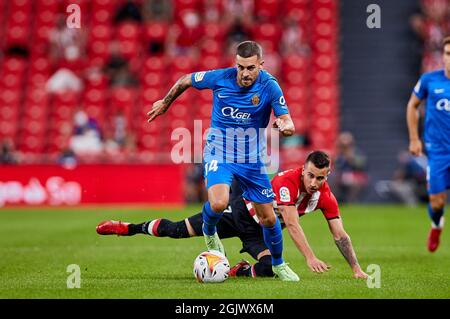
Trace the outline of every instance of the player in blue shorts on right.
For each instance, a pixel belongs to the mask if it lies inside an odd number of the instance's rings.
[[[446,191],[450,188],[450,37],[446,37],[443,42],[443,51],[444,69],[423,74],[415,87],[407,106],[407,120],[409,135],[409,149],[412,154],[416,156],[422,155],[423,151],[422,141],[419,138],[418,128],[419,116],[418,108],[422,100],[426,100],[425,111],[424,134],[424,142],[426,154],[428,158],[427,176],[429,200],[428,211],[432,226],[428,239],[428,251],[433,252],[439,247],[440,237],[444,223],[444,208],[446,203],[447,197]]]
[[[265,242],[271,253],[273,271],[282,281],[298,281],[299,278],[284,261],[282,256],[283,244],[280,221],[275,214],[272,205],[274,194],[262,158],[265,147],[264,132],[269,122],[272,110],[277,118],[274,124],[284,136],[291,136],[295,130],[283,93],[275,78],[263,69],[262,49],[255,41],[244,41],[237,46],[236,55],[236,67],[198,72],[182,76],[174,85],[163,99],[155,102],[149,114],[149,122],[166,112],[175,99],[187,89],[193,87],[199,90],[210,89],[213,93],[213,100],[211,126],[204,150],[204,174],[208,196],[208,200],[203,207],[203,232],[207,248],[225,252],[217,233],[216,226],[229,202],[230,185],[235,177],[243,192],[244,198],[251,202],[262,225]]]

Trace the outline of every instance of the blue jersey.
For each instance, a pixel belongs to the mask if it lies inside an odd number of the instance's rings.
[[[263,69],[254,83],[249,87],[240,87],[237,82],[237,68],[232,68],[222,69],[192,73],[192,86],[198,89],[211,89],[213,93],[213,102],[211,123],[204,154],[214,156],[219,160],[230,162],[250,162],[254,163],[260,161],[262,153],[265,147],[265,138],[262,133],[269,123],[272,108],[276,117],[289,113],[282,91],[275,78]]]
[[[436,155],[450,155],[450,79],[445,76],[444,70],[440,70],[423,74],[414,89],[415,95],[421,100],[426,99],[425,114],[424,141],[427,152]]]

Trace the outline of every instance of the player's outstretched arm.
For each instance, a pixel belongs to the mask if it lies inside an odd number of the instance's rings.
[[[419,119],[419,114],[418,109],[421,101],[413,92],[407,104],[407,123],[409,135],[409,151],[415,156],[422,156],[422,143],[419,137],[418,127]]]
[[[156,117],[165,113],[176,98],[180,95],[187,89],[192,86],[191,74],[186,74],[179,79],[169,91],[166,96],[162,100],[156,101],[153,105],[151,110],[147,114],[149,117],[148,121],[149,123],[155,119]]]
[[[289,114],[285,114],[278,117],[275,121],[273,125],[274,127],[279,129],[280,133],[284,136],[292,136],[295,132],[295,127],[293,122]]]
[[[336,244],[338,248],[350,266],[353,272],[353,276],[356,278],[367,278],[368,276],[361,268],[358,262],[355,251],[354,251],[351,240],[349,236],[346,232],[343,227],[342,221],[339,217],[339,219],[334,219],[328,220],[328,224],[331,232],[334,238]]]
[[[305,258],[308,266],[313,272],[322,273],[330,268],[326,263],[318,259],[314,254],[298,221],[298,215],[297,210],[295,206],[279,206],[279,209],[282,215],[290,236],[295,244],[296,246]]]

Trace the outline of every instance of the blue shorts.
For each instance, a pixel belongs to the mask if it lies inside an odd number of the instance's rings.
[[[204,166],[204,176],[207,181],[206,187],[207,189],[212,186],[218,184],[226,184],[230,187],[234,177],[237,181],[243,192],[243,197],[248,200],[257,203],[263,204],[273,202],[274,195],[270,181],[263,163],[232,163],[213,160],[209,162],[205,159]]]
[[[444,192],[448,189],[450,189],[450,156],[444,156],[432,155],[428,154],[427,178],[428,186],[428,194],[433,195]]]

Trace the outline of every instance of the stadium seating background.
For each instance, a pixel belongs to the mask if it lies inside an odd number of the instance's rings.
[[[145,120],[153,102],[163,97],[172,84],[182,75],[190,72],[232,66],[232,57],[226,47],[226,27],[221,21],[201,23],[203,37],[197,44],[201,56],[179,55],[165,51],[160,54],[151,54],[147,47],[153,38],[165,38],[187,9],[197,11],[203,19],[205,0],[172,0],[173,13],[171,21],[145,20],[141,22],[127,21],[115,24],[112,19],[124,0],[74,0],[68,1],[46,0],[0,0],[0,139],[11,138],[24,163],[54,163],[67,146],[72,133],[74,112],[80,107],[99,122],[102,132],[110,128],[113,115],[120,109],[126,117],[129,131],[135,138],[135,148],[108,155],[80,158],[81,162],[134,162],[155,163],[168,162],[172,145],[170,138],[171,130],[178,127],[193,129],[193,120],[202,120],[204,130],[209,126],[211,107],[211,92],[189,90],[179,97],[166,115],[149,125]],[[273,51],[281,61],[281,68],[277,75],[282,87],[298,132],[309,132],[311,143],[307,146],[300,144],[283,147],[281,151],[283,168],[290,167],[310,149],[319,148],[333,153],[335,140],[339,128],[338,45],[339,28],[338,17],[338,1],[328,0],[259,0],[254,2],[253,21],[250,38],[260,42],[266,52]],[[49,54],[49,35],[61,13],[68,17],[67,6],[74,3],[81,7],[81,27],[87,34],[86,54],[76,61],[55,61]],[[103,67],[110,54],[109,48],[114,41],[119,41],[121,54],[129,60],[130,70],[140,79],[137,87],[110,87],[106,75],[96,78],[85,77],[83,71],[95,66]],[[44,87],[51,75],[62,66],[70,68],[82,78],[84,85],[83,91],[49,94]],[[302,30],[310,50],[309,54],[284,54],[279,46],[287,17],[293,17]],[[10,55],[6,51],[15,45],[28,49],[28,57]],[[215,1],[218,10],[222,13],[224,1]],[[134,1],[142,8],[145,0]]]

